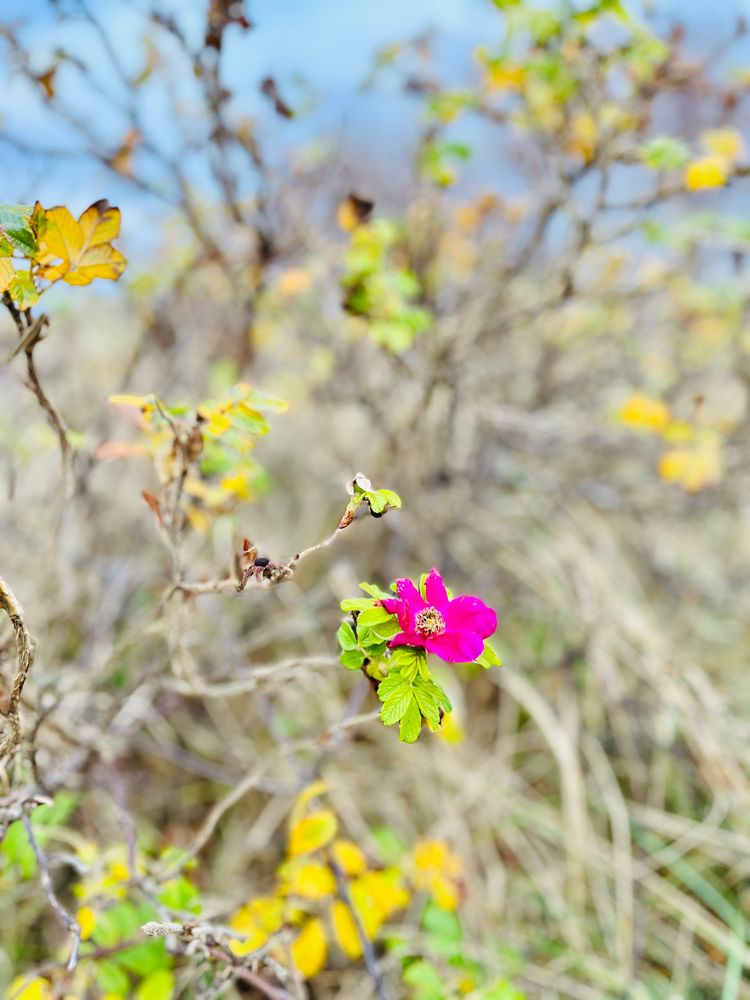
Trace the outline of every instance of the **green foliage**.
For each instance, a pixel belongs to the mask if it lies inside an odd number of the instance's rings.
[[[353,479],[347,485],[347,491],[351,498],[338,526],[343,529],[351,523],[360,507],[364,506],[368,508],[372,516],[377,518],[383,516],[388,510],[401,508],[401,499],[395,491],[388,489],[375,489],[370,481],[361,473],[357,473]]]
[[[649,141],[640,147],[639,154],[643,162],[650,168],[654,170],[675,170],[683,167],[690,157],[690,151],[684,143],[677,139],[669,137],[659,137]]]
[[[432,324],[432,318],[428,310],[415,304],[422,292],[420,283],[413,271],[397,263],[398,256],[404,253],[404,233],[402,227],[388,220],[379,219],[369,224],[357,226],[353,231],[351,247],[345,258],[345,269],[341,282],[345,294],[344,305],[347,311],[366,320],[369,334],[376,343],[395,353],[401,353],[409,348],[417,335],[429,329]]]
[[[421,921],[424,938],[423,955],[415,956],[408,942],[393,938],[389,941],[389,949],[403,959],[403,984],[410,988],[409,997],[413,1000],[459,1000],[462,996],[473,1000],[525,1000],[525,996],[506,979],[493,977],[483,965],[468,955],[462,928],[457,915],[430,901],[425,906]]]

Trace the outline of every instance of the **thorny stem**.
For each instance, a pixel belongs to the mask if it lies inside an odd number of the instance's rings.
[[[12,754],[21,742],[21,731],[19,719],[19,705],[24,686],[32,664],[34,652],[32,639],[25,626],[23,609],[11,589],[0,576],[0,607],[8,614],[15,635],[16,649],[16,673],[8,699],[7,708],[4,713],[7,719],[7,732],[0,737],[0,759]]]

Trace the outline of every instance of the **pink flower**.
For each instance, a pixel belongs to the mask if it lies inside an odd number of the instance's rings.
[[[461,596],[449,600],[443,581],[437,570],[433,568],[426,577],[424,599],[414,584],[408,579],[398,579],[396,586],[398,597],[380,601],[388,612],[397,614],[401,631],[390,640],[391,647],[404,645],[422,647],[448,662],[472,662],[483,653],[484,641],[497,629],[497,614],[475,596]]]

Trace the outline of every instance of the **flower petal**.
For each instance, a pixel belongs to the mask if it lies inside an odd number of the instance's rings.
[[[425,590],[426,600],[428,604],[442,611],[448,606],[448,598],[445,586],[441,576],[436,568],[432,568],[427,575],[425,583]]]
[[[425,648],[447,662],[472,662],[480,656],[484,647],[483,639],[478,633],[471,631],[458,630],[454,628],[447,630],[440,635],[427,637],[424,642]]]
[[[401,598],[384,598],[380,600],[380,604],[390,613],[397,613],[402,603]]]
[[[448,630],[459,630],[476,632],[481,638],[487,638],[493,634],[497,627],[497,616],[495,611],[487,606],[478,598],[471,596],[461,596],[450,601],[445,612],[445,619]]]
[[[426,603],[419,592],[417,588],[411,580],[404,578],[398,580],[396,586],[397,592],[402,599],[408,603],[410,612],[415,614],[426,606]]]
[[[403,631],[396,634],[388,643],[389,647],[404,646],[404,645],[422,647],[426,647],[426,638],[418,633],[411,633]]]

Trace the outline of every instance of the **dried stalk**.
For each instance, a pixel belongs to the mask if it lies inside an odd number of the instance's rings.
[[[21,742],[21,730],[19,716],[19,706],[24,686],[33,662],[34,651],[32,638],[25,626],[23,609],[8,584],[0,576],[0,606],[9,616],[15,637],[16,647],[16,672],[6,706],[1,710],[6,719],[5,730],[0,736],[0,760],[13,754]]]

